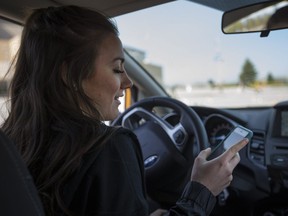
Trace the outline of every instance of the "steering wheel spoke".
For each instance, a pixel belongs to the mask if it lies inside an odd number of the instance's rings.
[[[138,127],[142,124],[148,121],[151,121],[159,125],[167,134],[168,135],[175,146],[179,151],[182,151],[185,144],[188,138],[188,134],[183,126],[180,122],[177,125],[173,126],[166,121],[150,111],[141,107],[135,107],[126,114],[122,119],[121,124],[122,126],[130,129],[133,130]]]

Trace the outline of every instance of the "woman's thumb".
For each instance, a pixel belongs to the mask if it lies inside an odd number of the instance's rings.
[[[206,158],[210,155],[211,151],[211,148],[209,147],[210,148],[206,148],[206,149],[201,151],[199,154],[200,157],[206,159],[208,159]]]

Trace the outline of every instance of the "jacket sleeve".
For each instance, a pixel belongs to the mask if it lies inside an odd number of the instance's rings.
[[[216,202],[216,199],[212,193],[203,185],[197,182],[192,181],[192,182],[187,183],[187,184],[181,196],[176,203],[176,205],[169,210],[166,215],[173,216],[181,215],[190,216],[205,216],[210,214],[213,209]]]

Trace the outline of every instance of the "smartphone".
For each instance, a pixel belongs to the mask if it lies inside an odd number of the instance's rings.
[[[211,153],[208,157],[207,160],[210,160],[222,154],[222,153],[233,145],[237,144],[238,143],[245,138],[248,138],[250,143],[253,134],[254,133],[250,130],[240,125],[234,127],[226,137],[218,144],[213,148],[212,149]]]

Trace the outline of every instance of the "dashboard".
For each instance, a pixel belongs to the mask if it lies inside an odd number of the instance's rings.
[[[231,209],[239,209],[247,208],[253,202],[253,210],[261,215],[264,212],[272,212],[272,215],[287,215],[288,197],[288,100],[277,104],[273,107],[250,108],[234,109],[222,109],[216,108],[195,106],[191,107],[201,118],[205,127],[211,147],[223,140],[233,127],[239,124],[253,131],[253,136],[251,142],[239,152],[241,160],[233,172],[233,180],[227,192],[229,195],[229,201],[234,199],[234,203],[239,203]],[[221,212],[217,215],[223,215],[230,210],[221,205],[217,210]]]
[[[280,112],[281,116],[280,118],[281,126],[281,130],[280,128],[281,133],[281,137],[288,137],[288,110],[285,110]]]
[[[241,160],[235,171],[237,178],[233,186],[241,191],[250,191],[255,189],[259,192],[277,194],[284,190],[288,190],[288,100],[275,105],[274,107],[251,108],[239,109],[225,109],[202,107],[195,106],[191,107],[201,118],[205,126],[211,147],[212,147],[223,140],[233,127],[239,124],[253,131],[254,134],[250,143],[245,147],[244,151],[240,151]]]
[[[239,163],[233,171],[233,180],[227,189],[225,189],[224,197],[221,201],[220,210],[216,215],[230,215],[221,211],[223,206],[233,212],[242,210],[247,206],[254,211],[266,212],[273,211],[287,211],[288,201],[288,131],[288,101],[284,101],[272,107],[253,107],[230,109],[199,106],[191,106],[190,108],[198,115],[204,126],[208,137],[208,144],[212,148],[224,139],[233,128],[238,125],[244,126],[253,132],[253,136],[248,144],[239,153],[241,159]],[[170,153],[167,149],[172,146],[166,144],[171,140],[181,137],[185,137],[185,132],[178,133],[181,124],[186,123],[181,112],[185,113],[185,109],[176,109],[174,106],[166,107],[163,102],[159,104],[152,100],[147,100],[148,104],[136,104],[138,107],[131,107],[128,114],[130,124],[141,142],[143,150],[151,147],[146,143],[152,143],[152,150],[157,149],[156,153],[152,152],[146,151],[148,158],[144,160],[144,165],[147,161],[146,174],[149,173],[162,156],[164,162],[156,164],[168,172],[155,177],[151,174],[148,185],[153,185],[150,191],[156,200],[160,197],[165,197],[165,202],[170,203],[174,199],[173,195],[169,197],[166,191],[176,193],[181,184],[174,184],[179,179],[185,179],[187,172],[178,172],[179,167],[186,167],[172,162],[185,161],[185,162],[196,157],[197,153],[191,157],[191,153],[199,149],[200,144],[196,143],[200,139],[194,139],[193,127],[189,128],[189,141],[191,145],[182,152],[182,149],[172,148],[169,160],[164,157]],[[171,127],[176,133],[171,137],[160,127],[164,126]],[[169,187],[163,187],[163,178],[169,180]],[[142,131],[150,131],[149,139]],[[229,203],[232,199],[233,205],[225,205],[226,199]],[[152,113],[144,112],[146,108]],[[265,215],[260,213],[254,215]],[[171,166],[173,169],[166,169]],[[155,186],[155,182],[160,184]],[[173,175],[170,173],[178,173]]]

